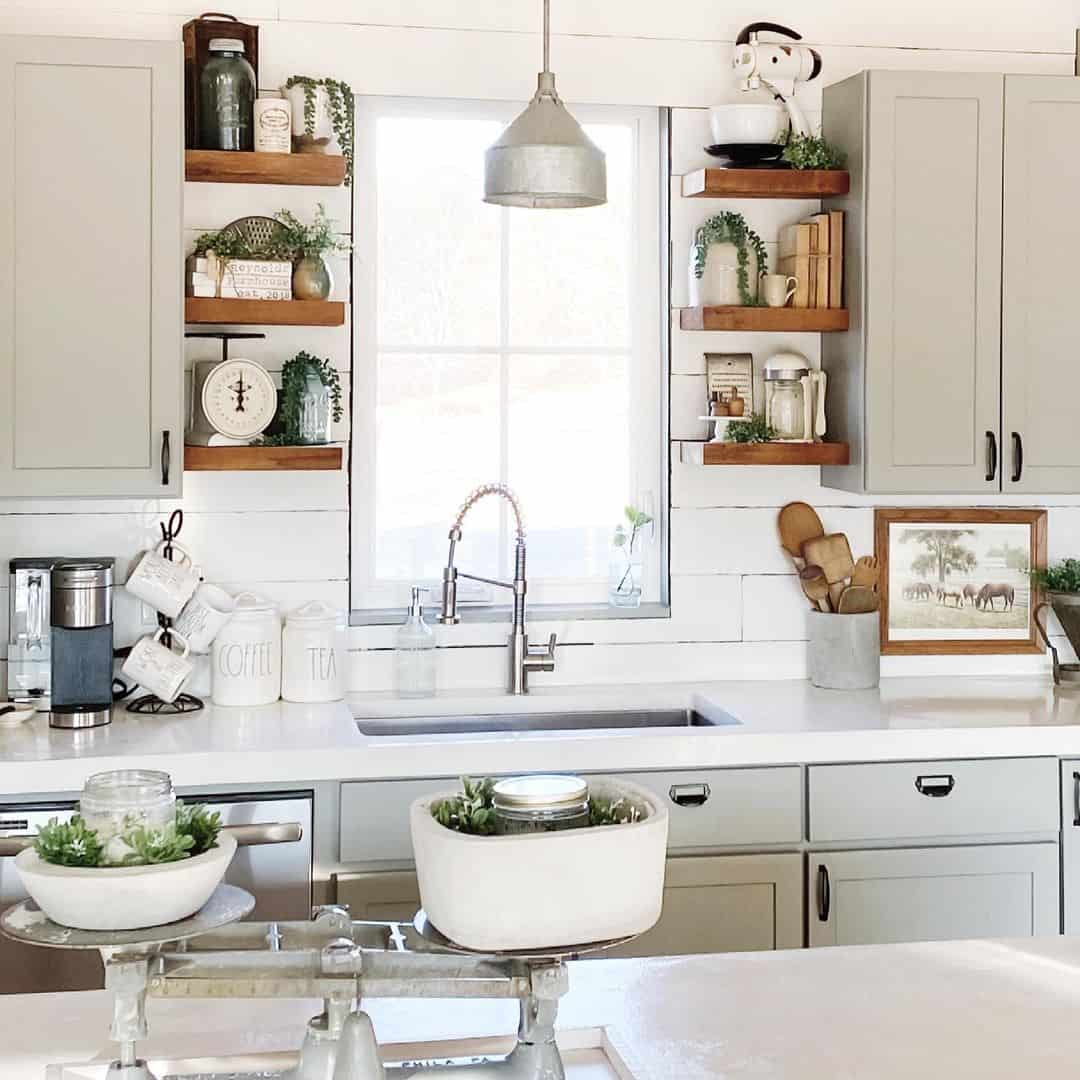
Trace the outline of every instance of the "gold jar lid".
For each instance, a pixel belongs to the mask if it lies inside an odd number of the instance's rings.
[[[526,811],[558,810],[580,805],[588,800],[588,786],[585,780],[572,775],[549,774],[509,778],[497,782],[493,790],[493,801],[496,808]]]

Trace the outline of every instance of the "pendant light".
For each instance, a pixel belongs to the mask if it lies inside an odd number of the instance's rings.
[[[587,136],[563,104],[556,91],[554,74],[549,70],[550,29],[549,0],[543,0],[543,71],[539,73],[537,91],[527,107],[485,153],[484,201],[498,205],[534,208],[571,208],[601,205],[607,202],[605,155]]]

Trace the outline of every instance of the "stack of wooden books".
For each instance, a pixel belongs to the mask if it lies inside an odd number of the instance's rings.
[[[783,227],[780,233],[778,272],[796,278],[796,290],[791,302],[795,308],[843,308],[843,212],[830,210],[815,214],[803,222]]]

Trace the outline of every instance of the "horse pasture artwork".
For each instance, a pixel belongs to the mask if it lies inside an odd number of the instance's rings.
[[[1031,572],[1045,557],[1045,513],[1040,511],[962,511],[949,508],[933,510],[878,510],[876,516],[877,552],[883,580],[882,633],[883,652],[995,652],[1034,651]]]

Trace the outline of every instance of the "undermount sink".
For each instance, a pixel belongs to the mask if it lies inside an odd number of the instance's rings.
[[[444,734],[553,731],[589,731],[653,729],[704,729],[740,724],[736,718],[722,711],[714,711],[709,717],[693,709],[643,709],[612,711],[565,711],[441,716],[357,718],[357,727],[363,734],[373,736],[399,736]]]

